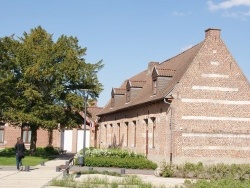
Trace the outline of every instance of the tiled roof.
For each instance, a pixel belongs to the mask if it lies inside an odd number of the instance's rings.
[[[204,42],[203,41],[198,44],[187,50],[155,66],[158,72],[158,75],[163,76],[168,76],[173,78],[167,83],[166,87],[158,91],[156,95],[153,95],[152,90],[152,70],[145,70],[130,78],[127,80],[130,80],[132,86],[139,86],[143,87],[135,97],[131,99],[129,103],[126,103],[126,97],[125,95],[115,100],[115,103],[113,107],[111,107],[111,101],[108,102],[101,112],[97,114],[98,116],[106,114],[111,113],[142,104],[159,100],[163,100],[166,94],[170,92],[173,87],[178,83],[201,48]],[[120,88],[121,90],[126,89],[126,85],[127,81],[124,81]]]
[[[113,94],[120,95],[124,95],[126,93],[126,89],[120,88],[113,88]]]
[[[97,117],[97,114],[104,108],[98,107],[89,107],[88,106],[87,111],[90,113],[91,117],[89,117],[92,121],[96,121]]]
[[[147,81],[130,81],[131,85],[131,87],[138,88],[142,88],[146,82]]]
[[[157,69],[158,76],[165,76],[170,77],[174,76],[174,75],[176,71],[177,70],[167,69]]]

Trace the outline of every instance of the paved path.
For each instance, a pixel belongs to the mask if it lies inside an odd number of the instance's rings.
[[[0,188],[52,188],[52,186],[49,186],[50,181],[55,178],[63,178],[63,171],[57,172],[56,167],[61,165],[65,165],[68,160],[73,156],[69,154],[70,155],[60,155],[60,157],[50,161],[46,162],[44,166],[40,165],[30,167],[29,171],[17,171],[15,166],[0,166]],[[142,178],[143,181],[151,183],[154,185],[163,185],[166,187],[173,187],[176,185],[181,185],[186,179],[166,178],[158,177],[154,176],[154,170],[125,169],[117,168],[111,168],[93,167],[93,169],[101,172],[104,171],[108,171],[120,173],[128,175],[134,174]],[[92,167],[86,167],[74,166],[70,169],[70,173],[82,171],[91,170]],[[88,176],[106,176],[104,175],[91,175],[83,175],[76,177],[80,180]],[[115,177],[107,176],[111,179]]]
[[[60,156],[62,157],[46,162],[44,166],[40,165],[30,167],[29,171],[17,171],[16,167],[12,166],[13,167],[7,166],[0,166],[0,188],[43,188],[47,187],[49,182],[54,178],[60,177],[64,176],[62,171],[58,172],[56,170],[56,166],[64,165],[67,160],[68,160],[70,156]]]

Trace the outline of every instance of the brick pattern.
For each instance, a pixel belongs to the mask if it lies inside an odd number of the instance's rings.
[[[162,160],[165,159],[169,160],[169,147],[162,148],[161,145],[169,145],[169,126],[168,128],[169,120],[166,124],[166,113],[167,105],[161,102],[162,103],[155,103],[154,105],[144,106],[131,110],[125,111],[108,116],[104,116],[106,120],[99,125],[98,136],[98,140],[101,148],[107,148],[112,146],[112,142],[115,138],[117,145],[120,145],[124,148],[139,153],[146,154],[146,132],[148,129],[148,157]],[[155,121],[154,139],[153,137],[153,119]],[[153,138],[154,140],[154,149],[153,146]],[[113,118],[116,119],[114,122]],[[112,124],[112,127],[109,125]],[[105,136],[108,135],[108,138]]]
[[[250,153],[250,86],[248,81],[244,75],[220,37],[220,29],[208,29],[205,34],[205,38],[199,51],[182,76],[178,75],[180,79],[171,93],[174,98],[171,103],[171,107],[162,100],[157,101],[150,103],[146,100],[144,104],[125,109],[123,107],[119,110],[105,109],[103,114],[100,114],[98,137],[99,147],[104,148],[110,147],[112,139],[105,139],[103,132],[105,126],[112,124],[112,135],[110,135],[110,129],[106,129],[104,134],[118,138],[119,133],[124,138],[123,143],[128,138],[128,145],[122,144],[123,148],[145,154],[150,159],[159,163],[163,161],[170,162],[170,153],[173,157],[171,162],[175,163],[192,162],[215,163],[219,162],[238,163],[249,163]],[[136,122],[136,143],[134,148],[134,126],[133,122]],[[175,57],[183,61],[187,61],[181,55]],[[144,87],[152,87],[152,84],[147,83]],[[120,133],[117,132],[118,122],[120,125]],[[154,131],[152,117],[156,122]],[[173,66],[176,71],[183,68]],[[125,121],[129,128],[127,134]],[[163,62],[162,66],[167,66]]]
[[[17,137],[21,137],[21,129],[18,127],[9,126],[8,124],[5,124],[4,133],[4,143],[0,143],[0,148],[6,148],[15,147],[13,146],[17,143],[16,142]],[[48,146],[49,142],[49,133],[45,130],[40,129],[40,130],[37,131],[37,147],[44,147]],[[58,146],[56,141],[54,141],[58,138],[56,135],[58,131],[56,130],[55,130],[52,138],[52,142],[56,148]],[[25,144],[26,148],[28,149],[30,148],[30,144]]]
[[[17,136],[18,138],[21,134],[21,130],[17,128],[13,127],[15,128],[8,127],[10,126],[5,125],[4,128],[4,143],[0,143],[0,148],[10,147],[14,147],[15,144],[17,140]],[[9,138],[7,141],[6,138]]]
[[[240,134],[249,135],[250,125],[250,104],[224,104],[208,102],[209,103],[198,103],[194,102],[186,103],[181,101],[181,98],[196,99],[208,99],[230,101],[250,101],[249,84],[245,77],[224,44],[219,37],[218,30],[213,30],[206,34],[207,37],[203,47],[200,51],[195,60],[187,71],[185,75],[181,80],[179,85],[176,89],[176,94],[180,94],[179,99],[175,100],[175,131],[182,129],[182,133],[207,133],[212,136],[184,137],[180,134],[180,138],[175,137],[175,143],[180,147],[173,155],[177,158],[182,158],[180,161],[189,160],[189,158],[194,158],[207,161],[213,159],[217,159],[213,162],[225,162],[225,158],[234,159],[240,163],[242,159],[246,159],[250,157],[250,150],[249,145],[250,141],[250,137],[243,138],[237,137]],[[229,88],[237,88],[237,91],[205,90],[193,90],[194,85],[201,86]],[[183,119],[183,116],[206,117],[218,117],[222,120],[194,119]],[[203,77],[202,74],[214,74],[229,75],[229,78],[211,78]],[[216,134],[222,134],[224,137],[215,138]]]

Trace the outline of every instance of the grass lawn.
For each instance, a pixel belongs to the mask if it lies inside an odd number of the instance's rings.
[[[24,156],[26,157],[22,159],[22,161],[23,165],[32,166],[39,165],[41,162],[42,161],[46,162],[47,161],[51,159],[51,158],[46,157],[30,156]],[[16,160],[15,156],[1,156],[0,159],[0,166],[15,166],[16,164]]]

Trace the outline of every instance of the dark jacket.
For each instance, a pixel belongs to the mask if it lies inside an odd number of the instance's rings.
[[[24,154],[24,153],[26,150],[24,143],[16,143],[15,148],[16,155],[21,154],[25,155]]]

